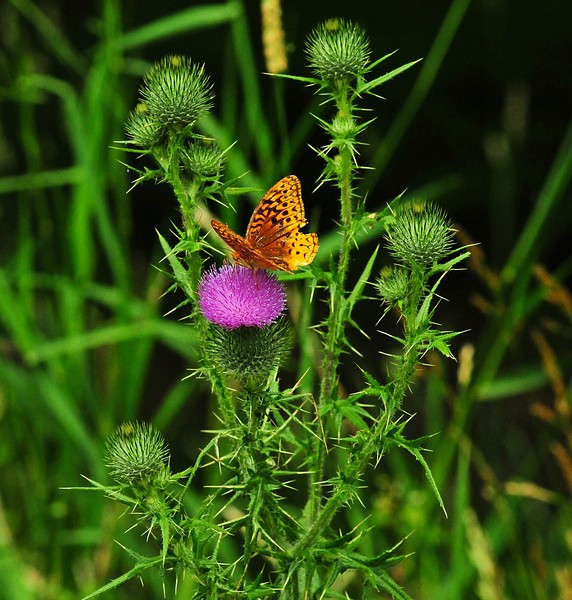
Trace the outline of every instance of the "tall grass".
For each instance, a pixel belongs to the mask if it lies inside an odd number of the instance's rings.
[[[77,599],[129,568],[129,557],[116,551],[115,538],[145,552],[145,542],[136,531],[124,533],[134,522],[130,515],[118,519],[118,507],[98,496],[60,489],[81,484],[80,473],[103,481],[102,440],[124,419],[147,418],[163,431],[175,453],[188,462],[201,441],[199,428],[212,425],[205,384],[184,377],[195,362],[194,335],[179,312],[165,318],[178,299],[163,295],[169,283],[154,266],[161,258],[158,243],[147,256],[134,246],[134,216],[145,210],[136,193],[129,196],[130,174],[113,142],[124,137],[123,123],[134,102],[136,83],[147,67],[144,49],[159,43],[168,50],[171,41],[210,30],[215,41],[226,40],[217,115],[201,125],[225,147],[237,141],[228,161],[228,177],[243,176],[243,183],[263,190],[304,160],[313,125],[309,113],[321,110],[309,97],[307,110],[289,115],[284,82],[262,83],[258,33],[240,1],[194,6],[165,16],[133,30],[125,26],[122,2],[106,0],[81,33],[94,42],[78,49],[76,33],[38,4],[25,0],[13,0],[2,9],[7,32],[4,69],[10,76],[3,86],[3,132],[0,189],[2,245],[0,267],[0,474],[0,597]],[[367,483],[378,509],[372,517],[378,537],[388,544],[409,534],[406,551],[416,552],[393,573],[413,597],[428,599],[567,598],[572,585],[571,551],[572,435],[570,392],[572,300],[560,283],[570,277],[572,262],[566,255],[549,274],[536,266],[548,258],[556,236],[567,236],[572,158],[572,131],[566,122],[559,149],[514,248],[502,268],[493,269],[478,248],[465,281],[482,312],[479,330],[467,334],[457,367],[438,363],[439,370],[421,374],[412,406],[422,417],[422,432],[441,432],[431,440],[431,463],[450,515],[444,519],[417,466],[390,452],[387,466]],[[363,183],[372,190],[400,145],[407,146],[407,131],[447,60],[449,47],[466,17],[468,0],[454,0],[407,98],[371,161],[378,171]],[[108,597],[162,598],[163,581],[146,577],[144,589],[133,583]],[[336,251],[339,241],[324,219],[320,257]],[[466,287],[450,297],[451,310],[471,313]],[[446,180],[427,181],[425,188],[437,200],[449,191]],[[185,598],[189,583],[182,582],[176,597]],[[364,517],[358,506],[353,513],[356,526]],[[372,243],[372,234],[364,232],[359,244]],[[386,368],[380,360],[370,359],[377,369]]]

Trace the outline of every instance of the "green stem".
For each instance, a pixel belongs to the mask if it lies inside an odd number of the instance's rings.
[[[344,309],[346,280],[349,264],[351,238],[353,229],[352,192],[352,157],[349,148],[342,146],[336,158],[338,183],[340,191],[342,229],[342,241],[339,255],[337,272],[330,287],[330,314],[328,319],[322,364],[322,375],[318,403],[318,419],[322,410],[333,398],[337,384],[337,376],[345,326],[345,314]],[[325,468],[326,447],[322,438],[319,434],[315,439],[313,448],[314,466],[309,482],[310,520],[314,519],[321,505],[322,493],[322,484]],[[339,114],[351,114],[351,108],[347,103],[346,96],[338,102]],[[329,428],[323,427],[326,432]]]
[[[258,546],[257,531],[264,529],[278,548],[285,548],[289,543],[281,531],[280,522],[280,509],[276,495],[272,490],[273,482],[269,479],[271,471],[266,462],[268,452],[265,443],[260,434],[265,431],[265,423],[267,416],[267,408],[272,399],[268,397],[267,390],[263,389],[249,390],[247,400],[248,406],[247,424],[242,448],[238,455],[238,459],[242,482],[250,482],[254,480],[257,484],[248,490],[250,502],[248,513],[252,518],[247,523],[245,535],[245,569],[247,569],[250,558],[259,550]]]
[[[171,184],[180,207],[182,219],[187,241],[192,251],[188,251],[185,258],[188,269],[189,285],[185,287],[195,311],[198,306],[198,297],[197,290],[202,271],[203,259],[197,250],[200,240],[200,227],[194,217],[195,207],[202,198],[204,182],[199,180],[183,181],[180,172],[182,140],[177,136],[173,136],[170,140],[166,155],[155,156],[163,168],[167,179]],[[229,429],[235,429],[238,424],[233,399],[220,373],[207,356],[203,356],[203,366],[215,393],[225,426]],[[207,321],[195,314],[195,322],[201,330],[202,336],[205,340],[207,333]]]
[[[418,282],[411,293],[406,304],[403,308],[404,345],[400,358],[400,367],[397,376],[394,380],[391,394],[388,400],[389,404],[388,411],[392,416],[401,406],[418,362],[420,343],[423,332],[429,325],[425,322],[417,323],[417,316],[421,307],[426,280],[423,270],[413,268],[412,279]]]
[[[235,409],[233,398],[219,370],[214,366],[209,358],[203,352],[202,361],[204,370],[212,386],[214,392],[217,399],[222,418],[226,428],[233,431],[238,425],[238,421]],[[206,324],[202,318],[204,329],[200,338],[205,339],[206,335]]]
[[[383,440],[398,408],[402,403],[415,369],[421,344],[418,337],[413,333],[407,335],[401,355],[399,370],[395,379],[390,401],[387,407],[385,414],[381,414],[361,447],[352,452],[346,467],[339,478],[341,482],[336,487],[330,497],[321,509],[309,529],[296,545],[292,553],[292,558],[297,559],[303,557],[305,552],[316,543],[330,524],[337,512],[354,492],[363,472],[368,465],[374,455],[381,458],[385,451]]]
[[[200,240],[200,227],[195,218],[195,209],[202,197],[203,182],[199,180],[192,180],[188,182],[183,182],[180,173],[181,160],[180,156],[182,141],[178,136],[173,136],[170,141],[168,151],[168,160],[164,166],[168,180],[171,184],[180,207],[182,220],[186,235],[186,240],[190,243],[190,247],[196,249]],[[202,271],[203,259],[198,251],[191,250],[186,256],[191,288],[195,294]],[[192,299],[196,307],[198,299],[195,295]]]

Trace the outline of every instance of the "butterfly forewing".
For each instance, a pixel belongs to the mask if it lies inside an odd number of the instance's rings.
[[[302,199],[300,182],[296,176],[291,175],[285,177],[270,188],[254,211],[249,223],[246,234],[246,239],[256,248],[266,247],[270,246],[280,239],[289,237],[293,233],[306,224],[306,220],[304,216],[304,207]]]

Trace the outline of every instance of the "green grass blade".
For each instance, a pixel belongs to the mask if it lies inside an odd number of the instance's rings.
[[[37,340],[37,334],[34,326],[30,321],[29,316],[26,311],[26,303],[21,302],[20,297],[12,288],[10,280],[6,271],[0,269],[0,320],[9,336],[13,346],[12,350],[19,352],[26,356],[29,349],[33,347]]]
[[[482,337],[483,358],[474,381],[474,391],[477,396],[486,396],[491,393],[496,376],[516,328],[521,327],[524,320],[535,310],[543,300],[542,296],[532,294],[530,288],[530,280],[533,263],[538,257],[550,235],[547,228],[550,216],[558,207],[560,202],[565,199],[564,193],[572,178],[572,123],[569,127],[551,171],[540,194],[537,204],[517,244],[502,273],[504,280],[508,283],[514,282],[510,303],[505,309],[502,319],[491,319]]]
[[[501,274],[503,281],[509,284],[521,277],[524,271],[529,270],[537,259],[543,247],[547,237],[551,235],[547,226],[551,217],[565,199],[564,193],[568,187],[572,178],[572,121],[569,126],[551,170],[540,193],[533,211]],[[522,284],[517,287],[522,289]]]
[[[43,403],[61,425],[63,430],[76,445],[83,450],[90,460],[92,469],[98,477],[102,476],[103,467],[101,463],[101,453],[99,444],[95,442],[87,428],[77,407],[78,398],[72,398],[64,388],[58,384],[52,376],[46,373],[38,373],[37,380],[38,387],[41,393],[41,398]]]
[[[23,191],[27,191],[55,187],[59,187],[76,184],[81,175],[81,171],[76,165],[68,168],[31,173],[9,177],[2,177],[0,180],[0,195]]]
[[[262,166],[273,163],[273,137],[270,130],[261,91],[260,78],[260,69],[257,67],[252,39],[249,33],[247,20],[244,15],[232,23],[232,36],[236,55],[238,59],[237,64],[243,89],[243,95],[246,100],[244,104],[245,116],[247,129],[245,138],[241,140],[242,146],[249,139],[254,146],[257,156],[257,163]]]
[[[196,382],[187,378],[173,386],[163,399],[152,419],[153,423],[158,430],[166,430],[172,422],[176,420],[191,397],[192,397],[193,391],[197,386]]]
[[[27,356],[32,364],[36,364],[106,345],[114,345],[143,338],[163,338],[168,341],[170,345],[175,345],[178,338],[185,337],[180,343],[189,344],[189,328],[183,325],[171,323],[159,318],[149,318],[130,322],[105,326],[64,337],[36,343],[34,348],[28,352]]]
[[[379,145],[371,161],[372,170],[365,176],[363,185],[360,189],[373,189],[381,177],[395,150],[409,127],[432,86],[442,65],[446,55],[466,13],[470,4],[470,0],[453,0],[438,33],[435,38],[427,56],[423,61],[419,75],[406,101]]]
[[[34,27],[46,41],[48,46],[51,51],[60,61],[64,65],[81,74],[85,69],[85,63],[83,59],[76,49],[68,43],[67,37],[45,13],[39,8],[38,3],[31,0],[9,0],[12,4]]]
[[[33,600],[37,597],[29,585],[29,567],[20,557],[20,551],[7,539],[8,533],[3,526],[0,530],[0,581],[2,581],[2,596],[7,599],[11,598],[21,600]]]
[[[121,47],[127,50],[137,48],[168,38],[181,34],[217,26],[234,21],[241,15],[242,10],[239,2],[229,2],[222,4],[197,6],[171,14],[132,31],[125,33],[119,41]]]
[[[379,250],[379,246],[376,246],[353,289],[347,299],[347,316],[349,317],[352,313],[355,306],[358,301],[363,298],[363,294],[365,286],[369,282],[369,278]]]

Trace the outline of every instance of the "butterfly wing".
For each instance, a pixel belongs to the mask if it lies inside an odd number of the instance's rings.
[[[304,213],[300,182],[296,176],[290,174],[279,181],[267,191],[254,211],[250,220],[245,237],[255,248],[266,247],[298,230],[307,223]]]
[[[318,237],[316,233],[311,233],[307,234],[301,233],[297,233],[287,240],[284,246],[287,256],[288,271],[295,271],[298,267],[311,264],[318,251],[319,245]]]
[[[211,220],[211,225],[216,233],[220,236],[223,241],[235,252],[239,251],[247,242],[243,237],[235,233],[231,228],[224,224],[216,220]]]
[[[214,230],[233,251],[231,256],[236,263],[255,269],[263,268],[266,269],[285,270],[283,268],[265,257],[260,251],[256,249],[244,238],[236,233],[228,226],[216,220],[212,220],[211,225]]]
[[[280,270],[291,272],[301,266],[310,264],[316,255],[318,248],[318,238],[315,233],[305,234],[299,233],[299,229],[307,223],[304,213],[300,182],[296,176],[290,175],[282,179],[269,189],[253,212],[244,238],[234,232],[227,226],[215,220],[211,221],[212,227],[233,251],[232,257],[238,263],[254,269],[261,268]]]
[[[285,177],[269,189],[262,199],[252,215],[247,229],[246,240],[267,259],[275,264],[275,268],[286,271],[294,271],[300,266],[310,264],[317,253],[319,247],[317,234],[305,234],[299,233],[299,229],[307,224],[304,211],[300,182],[296,176],[290,175]]]

